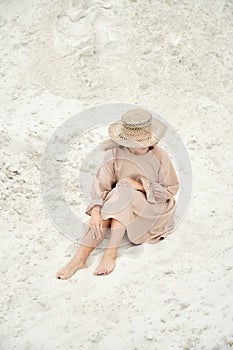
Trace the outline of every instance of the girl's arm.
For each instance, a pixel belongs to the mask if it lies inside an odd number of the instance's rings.
[[[158,175],[158,182],[154,182],[143,176],[140,177],[144,188],[145,188],[148,202],[154,203],[159,202],[164,202],[170,199],[175,196],[178,191],[179,187],[179,183],[177,175],[175,169],[167,152],[164,149],[162,152],[161,150],[160,165]]]
[[[111,150],[106,151],[103,162],[102,163],[95,175],[92,185],[91,192],[91,197],[92,199],[86,210],[86,215],[91,215],[91,213],[93,209],[99,211],[100,211],[101,208],[104,202],[104,200],[107,195],[112,188],[115,181],[114,157],[114,149],[109,149]]]
[[[144,192],[146,192],[144,187],[142,183],[131,178],[126,178],[121,180],[117,183],[125,182],[123,181],[128,181],[133,189]]]
[[[92,207],[92,213],[93,211],[99,213],[100,213],[101,209],[101,206],[100,205],[96,205]]]

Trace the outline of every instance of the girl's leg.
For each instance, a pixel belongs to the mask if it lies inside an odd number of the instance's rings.
[[[125,231],[125,226],[120,222],[115,219],[111,219],[111,233],[109,242],[107,247],[105,250],[104,255],[101,261],[101,262],[97,268],[94,272],[95,275],[108,274],[114,269],[116,262],[116,260],[118,248],[123,238]]]
[[[108,220],[102,220],[103,230],[103,231],[99,240],[95,239],[93,239],[91,230],[87,231],[89,232],[83,236],[82,241],[79,246],[75,254],[63,269],[58,272],[57,271],[56,277],[60,279],[67,279],[71,277],[78,269],[85,268],[86,266],[86,261],[91,252],[102,242],[105,236],[107,228],[110,224],[111,223],[111,219],[106,219]]]

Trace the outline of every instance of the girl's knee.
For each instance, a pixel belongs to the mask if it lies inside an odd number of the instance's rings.
[[[107,228],[111,226],[111,220],[113,219],[110,218],[108,219],[102,219],[102,224],[103,228],[107,229]]]
[[[126,226],[122,223],[123,222],[116,220],[118,219],[112,218],[111,225],[111,227],[117,228],[121,228]]]

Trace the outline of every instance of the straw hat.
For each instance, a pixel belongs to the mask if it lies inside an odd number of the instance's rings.
[[[137,108],[139,109],[133,109],[126,112],[122,115],[121,120],[111,124],[108,129],[109,135],[112,140],[121,145],[128,147],[132,147],[136,148],[147,147],[152,145],[158,143],[160,139],[164,136],[167,126],[159,120],[153,118],[151,113],[143,109]]]

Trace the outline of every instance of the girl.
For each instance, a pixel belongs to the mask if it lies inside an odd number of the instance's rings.
[[[133,109],[122,114],[121,121],[111,124],[108,130],[110,138],[102,144],[102,148],[105,152],[105,157],[94,178],[92,190],[92,201],[86,209],[86,214],[90,216],[88,227],[75,254],[64,268],[57,272],[56,277],[60,279],[70,278],[78,269],[85,268],[87,259],[91,252],[103,241],[107,228],[110,227],[110,238],[100,263],[94,272],[95,275],[109,274],[115,267],[118,248],[126,231],[130,241],[136,245],[144,243],[154,244],[167,237],[174,227],[174,217],[176,201],[174,197],[177,193],[179,188],[179,182],[168,153],[157,144],[165,133],[167,126],[160,121],[153,119],[151,113],[143,109]]]

